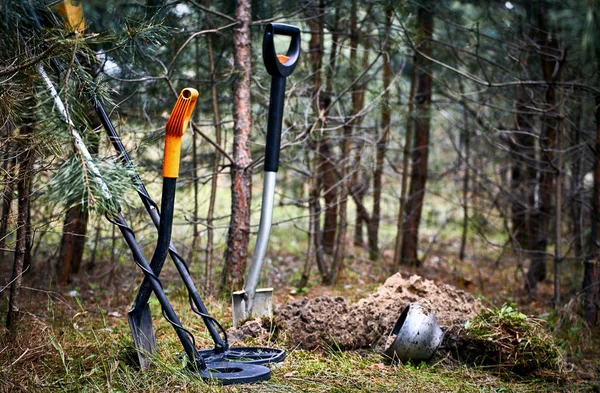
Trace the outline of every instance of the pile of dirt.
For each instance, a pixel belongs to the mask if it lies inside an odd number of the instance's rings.
[[[410,303],[419,303],[425,310],[435,313],[439,323],[443,327],[466,321],[484,309],[481,303],[468,293],[445,284],[438,285],[415,274],[406,280],[398,273],[388,278],[375,293],[350,306],[343,297],[320,296],[314,299],[305,298],[282,306],[276,311],[275,324],[282,329],[287,340],[291,345],[310,350],[325,346],[343,349],[353,349],[377,346],[381,339],[389,334],[405,306]],[[237,338],[242,339],[242,335],[233,333]]]

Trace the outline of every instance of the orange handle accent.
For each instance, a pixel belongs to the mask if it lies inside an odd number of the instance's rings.
[[[284,64],[288,61],[290,57],[285,55],[277,55],[277,58],[280,63]]]
[[[66,25],[74,31],[78,31],[79,33],[83,33],[85,28],[85,23],[82,5],[80,1],[67,0],[63,0],[51,6],[53,10],[54,9],[63,19]]]
[[[166,127],[166,133],[163,166],[163,177],[168,178],[177,178],[179,174],[181,147],[181,143],[182,137],[188,127],[198,96],[198,90],[191,88],[187,88],[182,90],[167,122]]]

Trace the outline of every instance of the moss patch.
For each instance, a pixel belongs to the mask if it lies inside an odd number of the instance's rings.
[[[460,360],[479,365],[492,366],[499,369],[506,369],[519,374],[543,370],[557,372],[562,371],[563,361],[563,356],[552,335],[547,332],[543,325],[543,321],[528,317],[509,305],[505,305],[500,308],[482,312],[463,326],[453,326],[447,333],[447,340],[454,342],[449,346]]]

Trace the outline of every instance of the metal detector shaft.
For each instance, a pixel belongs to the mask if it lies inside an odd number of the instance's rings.
[[[219,351],[223,351],[227,349],[228,345],[222,338],[212,320],[191,277],[184,260],[177,251],[172,241],[168,247],[169,254],[175,265],[185,285],[189,291],[192,301],[197,308],[215,344],[215,350]],[[130,168],[135,170],[133,163],[124,146],[121,141],[119,136],[99,99],[95,95],[93,96],[95,108],[114,148],[120,154],[120,158],[123,163]],[[156,228],[159,228],[161,217],[156,204],[149,195],[142,181],[135,172],[134,179],[137,185],[137,192],[147,212],[150,216]],[[147,303],[152,291],[149,285],[149,280],[144,278],[134,304],[143,306]],[[163,264],[151,267],[155,275],[160,275]]]

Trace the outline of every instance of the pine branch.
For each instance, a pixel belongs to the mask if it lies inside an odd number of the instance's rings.
[[[58,45],[56,44],[52,44],[40,54],[31,58],[20,65],[6,68],[0,70],[0,76],[4,76],[12,74],[27,68],[47,58],[49,58]]]

